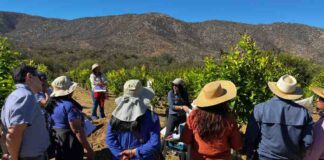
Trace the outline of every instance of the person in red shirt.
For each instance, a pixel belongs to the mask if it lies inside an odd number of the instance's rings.
[[[201,91],[196,100],[192,103],[197,106],[197,109],[192,111],[187,119],[187,121],[183,132],[181,136],[181,140],[185,143],[191,146],[190,155],[190,159],[195,160],[210,160],[219,159],[230,160],[232,159],[230,151],[231,147],[235,150],[240,150],[242,146],[242,142],[240,133],[234,116],[229,111],[227,102],[235,97],[236,97],[236,88],[234,84],[230,81],[220,80],[222,81],[216,81],[206,84]]]

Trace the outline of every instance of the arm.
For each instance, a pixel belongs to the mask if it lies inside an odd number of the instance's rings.
[[[18,124],[20,125],[15,125],[8,128],[8,132],[6,136],[6,144],[8,151],[12,158],[12,160],[18,160],[19,156],[19,153],[22,140],[23,134],[26,128],[27,128],[27,124]]]
[[[314,130],[314,138],[313,143],[309,149],[308,150],[306,155],[304,159],[307,160],[313,160],[321,158],[321,155],[324,154],[324,150],[323,146],[324,140],[324,122],[322,117],[315,125]]]
[[[172,91],[168,92],[168,105],[170,108],[171,109],[174,111],[176,111],[176,112],[183,109],[183,106],[178,106],[174,105],[173,100]]]
[[[303,130],[302,133],[302,141],[303,147],[307,149],[313,142],[313,126],[314,124],[312,118],[308,112],[307,110],[306,112],[307,116],[306,117],[307,120],[306,121],[307,124],[305,125]]]
[[[244,144],[243,149],[243,150],[247,155],[249,157],[253,155],[257,148],[259,142],[259,138],[261,134],[260,131],[260,127],[256,121],[254,115],[252,115],[248,123],[246,131]]]
[[[13,160],[15,160],[19,158],[19,153],[22,141],[23,141],[23,136],[24,132],[28,126],[32,125],[32,120],[36,111],[36,109],[39,109],[36,101],[34,95],[28,95],[30,96],[14,97],[9,97],[11,98],[6,100],[12,102],[10,105],[13,106],[11,112],[9,116],[9,124],[8,131],[6,135],[6,145],[9,153],[12,157]]]
[[[193,113],[196,111],[193,111],[189,116],[187,119],[187,121],[185,125],[184,129],[180,137],[180,140],[185,143],[190,145],[192,142],[194,137],[192,128],[191,123],[191,116],[195,114]]]
[[[232,132],[230,136],[230,143],[232,148],[237,151],[241,149],[243,144],[242,141],[241,135],[237,126],[237,124],[235,118],[233,118],[232,128]]]
[[[113,132],[111,128],[110,122],[109,120],[107,127],[106,139],[106,143],[108,147],[114,156],[114,157],[119,158],[120,158],[120,154],[123,150],[123,149],[118,140],[118,135],[114,132]]]
[[[86,138],[83,128],[81,124],[81,120],[79,119],[74,119],[76,120],[69,121],[69,124],[73,133],[75,134],[79,142],[82,144],[83,148],[85,148],[87,152],[87,157],[88,159],[92,159],[94,158],[94,154],[92,149],[89,144]]]
[[[45,98],[40,99],[39,101],[39,105],[43,108],[44,108],[49,98],[49,96],[47,92],[45,92]]]
[[[153,127],[150,133],[150,139],[144,144],[137,148],[136,149],[136,155],[135,155],[138,159],[142,159],[151,156],[155,152],[160,151],[160,124],[158,116],[155,113],[154,115],[154,122]]]
[[[88,142],[85,134],[84,129],[82,125],[82,119],[81,117],[83,116],[77,107],[73,106],[73,104],[71,101],[71,105],[67,105],[65,109],[66,109],[67,113],[67,117],[69,122],[69,125],[72,131],[75,135],[76,137],[83,147],[87,152],[87,158],[89,159],[93,159],[94,157],[94,153]]]

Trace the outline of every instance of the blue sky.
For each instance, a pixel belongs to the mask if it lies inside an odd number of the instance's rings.
[[[275,22],[282,22],[299,23],[324,28],[324,0],[0,0],[0,11],[9,11],[54,18],[71,19],[86,17],[102,16],[135,13],[157,12],[166,14],[181,20],[188,22],[199,22],[209,20],[223,20],[247,23],[252,24],[267,24]]]

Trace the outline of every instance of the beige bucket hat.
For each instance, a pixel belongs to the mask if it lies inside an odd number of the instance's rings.
[[[317,95],[322,98],[324,98],[324,88],[318,87],[312,87],[311,90]]]
[[[288,75],[283,75],[285,76],[281,76],[279,80],[276,82],[268,82],[268,86],[272,92],[272,93],[281,98],[288,100],[295,100],[300,98],[303,96],[301,88],[297,87],[297,81],[294,76]]]
[[[95,68],[100,67],[99,64],[96,63],[92,65],[92,72]]]
[[[224,80],[217,80],[219,81],[214,81],[207,84],[206,84],[200,92],[198,96],[194,101],[193,104],[199,107],[209,107],[217,105],[230,100],[236,97],[237,91],[235,84],[230,81]]]
[[[123,121],[130,122],[135,121],[139,116],[143,115],[146,111],[151,105],[151,101],[155,95],[154,91],[151,88],[143,87],[140,81],[135,79],[131,80],[128,80],[124,85],[124,91],[123,96],[118,97],[115,101],[116,105],[115,109],[112,113],[112,115],[118,119]]]
[[[64,76],[59,76],[61,77],[57,77],[51,84],[53,88],[53,93],[49,96],[54,97],[64,96],[67,95],[71,93],[76,90],[77,84],[77,83],[71,81],[68,77]]]

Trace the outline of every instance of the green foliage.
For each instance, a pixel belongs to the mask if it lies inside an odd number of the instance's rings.
[[[5,99],[14,89],[15,84],[12,78],[12,70],[20,64],[23,63],[30,65],[37,68],[40,72],[48,73],[48,71],[47,66],[46,66],[42,64],[38,64],[36,63],[32,60],[25,59],[21,60],[21,53],[12,51],[11,47],[7,40],[7,38],[4,38],[0,36],[0,104],[1,108],[3,104]]]
[[[276,81],[281,76],[285,74],[293,74],[292,69],[284,67],[284,64],[273,54],[269,52],[265,51],[260,51],[256,46],[255,42],[247,35],[243,35],[237,45],[221,59],[221,63],[219,64],[219,68],[217,69],[218,77],[217,79],[221,79],[230,80],[237,86],[237,97],[230,104],[232,109],[238,116],[240,121],[246,122],[255,105],[266,100],[272,96],[272,94],[267,86],[267,81]]]
[[[79,64],[78,67],[77,67],[73,69],[68,72],[69,77],[74,81],[78,82],[82,85],[86,85],[82,87],[90,88],[90,82],[89,78],[92,71],[91,70],[91,66],[96,62],[92,60],[86,60]]]
[[[123,86],[126,81],[130,79],[139,79],[144,85],[147,80],[147,70],[145,66],[140,66],[142,67],[134,67],[131,69],[127,70],[123,68],[118,70],[113,70],[106,73],[106,77],[108,78],[109,82],[108,86],[109,90],[110,91],[117,95],[119,95],[123,90]]]
[[[168,70],[155,69],[149,69],[145,66],[135,67],[128,69],[123,68],[116,70],[111,70],[106,73],[109,83],[108,85],[109,91],[117,95],[121,94],[123,90],[123,86],[126,81],[130,79],[137,79],[141,80],[142,84],[146,84],[147,80],[153,81],[153,88],[156,94],[154,104],[162,106],[166,106],[167,100],[167,94],[171,87],[172,80],[178,77],[183,78],[191,100],[197,96],[204,85],[212,81],[219,80],[231,80],[237,87],[237,97],[230,102],[230,107],[234,113],[238,116],[238,120],[242,123],[246,123],[255,105],[261,102],[265,101],[273,96],[267,85],[268,81],[277,81],[279,77],[285,74],[290,74],[296,77],[302,87],[313,86],[323,86],[323,80],[324,74],[323,69],[313,64],[309,61],[301,58],[285,54],[278,54],[268,51],[263,51],[259,49],[249,35],[244,34],[235,46],[228,51],[223,53],[221,59],[217,61],[212,57],[205,57],[203,66],[196,65],[181,67],[168,68]],[[77,75],[73,70],[70,72],[78,81],[83,75],[79,70]],[[84,74],[88,80],[89,75]]]
[[[7,38],[4,38],[0,37],[0,106],[2,106],[5,99],[14,88],[14,83],[11,75],[13,68],[17,66],[19,63],[18,58],[20,57],[20,53],[11,51],[10,45],[7,40]]]
[[[312,87],[320,87],[324,88],[324,68],[321,68],[314,72],[315,75],[311,81],[309,86]]]

